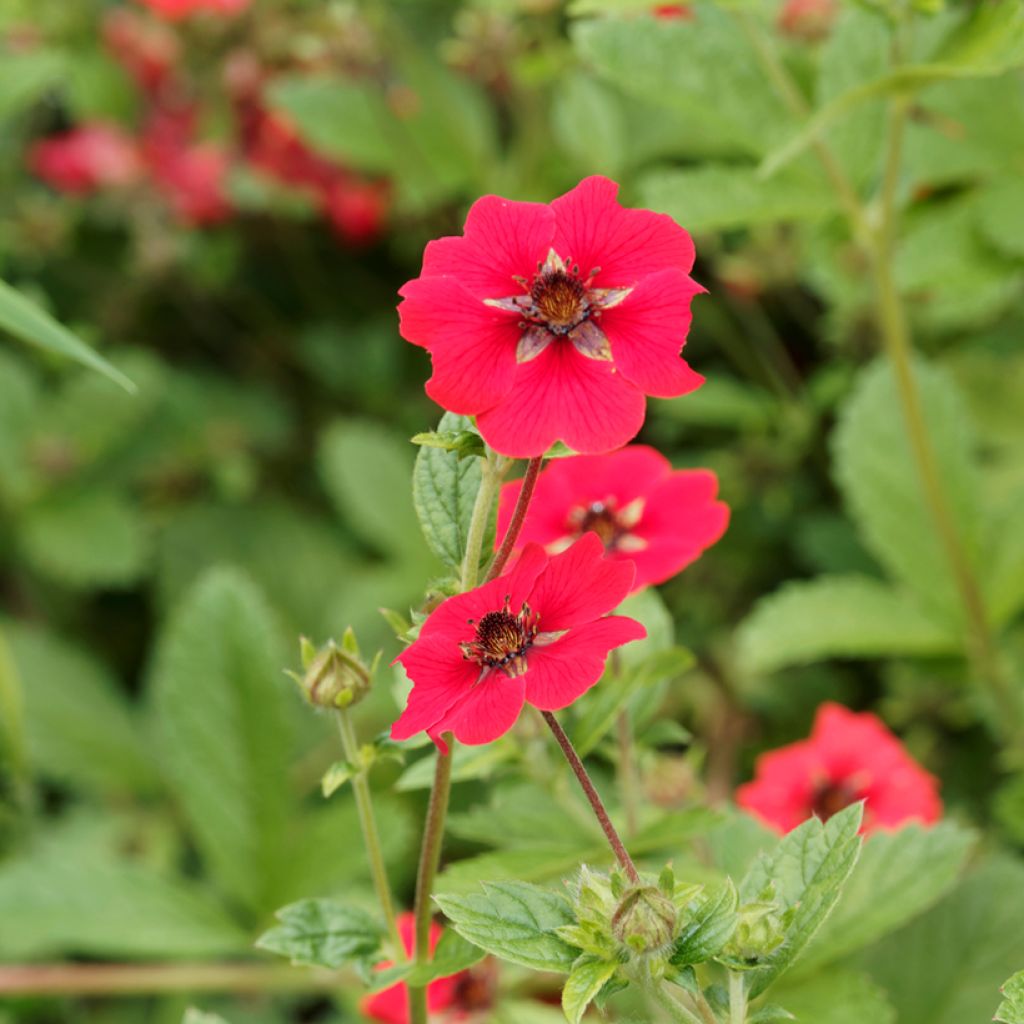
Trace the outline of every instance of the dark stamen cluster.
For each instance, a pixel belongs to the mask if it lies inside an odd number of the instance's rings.
[[[562,269],[540,273],[531,285],[530,296],[538,318],[544,322],[553,333],[565,333],[579,322],[587,314],[586,291],[583,283],[576,274],[570,274]]]
[[[501,610],[487,613],[479,621],[469,620],[477,628],[474,639],[460,644],[464,659],[475,661],[486,669],[499,668],[511,677],[522,675],[526,669],[526,654],[537,633],[538,616],[534,615],[528,605],[524,604],[518,614],[512,614],[510,607],[510,596],[506,594],[505,605]]]
[[[614,510],[602,502],[594,502],[584,510],[583,514],[579,521],[578,531],[581,536],[591,530],[597,534],[606,548],[610,549],[623,531]]]
[[[851,804],[858,798],[856,793],[850,786],[837,782],[831,782],[820,785],[813,797],[811,807],[812,813],[823,821],[827,821],[831,817]]]

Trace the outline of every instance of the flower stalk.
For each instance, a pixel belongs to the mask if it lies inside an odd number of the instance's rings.
[[[529,460],[520,491],[513,513],[504,537],[486,576],[487,583],[498,577],[505,567],[518,539],[523,526],[528,508],[533,496],[541,469],[543,457],[539,456]]]
[[[747,1012],[747,997],[745,979],[742,973],[737,971],[729,971],[729,1024],[746,1024]]]

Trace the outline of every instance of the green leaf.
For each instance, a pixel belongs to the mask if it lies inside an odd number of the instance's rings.
[[[564,986],[562,994],[562,1006],[566,1019],[572,1024],[578,1024],[587,1008],[618,969],[618,963],[598,959],[588,956],[582,956],[574,963]]]
[[[286,774],[291,752],[293,698],[280,666],[286,662],[276,636],[276,626],[258,591],[243,577],[231,570],[213,569],[203,576],[171,619],[160,641],[152,686],[159,755],[174,794],[183,811],[210,873],[225,893],[248,908],[261,913],[273,907],[289,865],[289,788]]]
[[[58,780],[72,787],[107,794],[151,791],[156,785],[156,774],[138,722],[128,707],[111,672],[91,655],[41,627],[6,622],[2,623],[13,661],[21,680],[24,697],[24,721],[30,762],[42,778]]]
[[[321,791],[324,797],[328,798],[345,785],[353,777],[362,769],[350,762],[342,760],[334,763],[326,770],[321,779]]]
[[[367,959],[379,950],[384,935],[378,923],[364,911],[332,899],[305,899],[282,908],[275,915],[281,924],[263,934],[255,943],[258,947],[289,958],[293,964],[335,969],[353,961]]]
[[[36,44],[27,52],[19,53],[9,46],[5,49],[3,60],[0,64],[0,122],[19,114],[34,104],[67,73],[67,62],[62,54],[42,49]],[[9,131],[9,125],[4,128]]]
[[[833,212],[837,202],[834,192],[824,185],[818,176],[796,174],[778,175],[767,181],[760,179],[753,165],[703,164],[693,167],[652,172],[641,179],[640,190],[644,205],[669,215],[695,233],[742,228],[754,225],[803,220],[817,221]]]
[[[445,929],[429,963],[421,965],[407,963],[374,972],[370,985],[371,991],[378,991],[400,982],[410,983],[414,985],[426,985],[438,978],[449,977],[477,964],[487,954],[480,947],[468,941],[452,929]]]
[[[572,164],[583,173],[616,176],[621,170],[627,151],[627,128],[618,97],[602,83],[591,76],[580,72],[571,72],[562,78],[554,95],[551,114],[552,127],[561,147],[570,158]]]
[[[460,460],[456,452],[424,446],[417,455],[413,476],[413,501],[424,535],[431,550],[450,568],[459,570],[464,555],[472,513],[481,481],[481,461],[475,458]],[[438,425],[438,432],[461,431],[471,429],[470,419],[447,412]],[[492,520],[484,541],[483,550],[486,557],[493,549],[494,525]]]
[[[145,570],[149,552],[149,542],[145,524],[135,504],[128,498],[114,492],[97,490],[47,496],[40,502],[27,508],[20,526],[20,540],[26,555],[36,567],[53,578],[71,586],[86,587],[123,587],[135,582]]]
[[[704,126],[739,152],[757,156],[768,150],[792,126],[792,118],[775,91],[767,87],[755,53],[727,11],[705,4],[695,24],[670,22],[652,18],[598,19],[575,24],[571,36],[582,61],[626,92],[657,105],[674,107],[693,117],[696,125]]]
[[[885,992],[866,975],[848,970],[831,970],[826,973],[817,975],[797,985],[780,987],[775,995],[797,1021],[807,1024],[895,1024],[897,1016]]]
[[[23,852],[0,865],[0,957],[14,959],[39,959],[67,954],[134,959],[189,959],[244,954],[251,939],[201,887],[166,876],[144,862],[128,859],[120,851],[138,829],[114,836],[99,834],[92,823],[75,821],[54,825]]]
[[[362,538],[387,555],[415,555],[423,553],[408,493],[412,470],[412,458],[407,445],[390,435],[380,425],[354,420],[333,422],[322,434],[318,450],[318,468],[325,487],[342,516]]]
[[[1014,975],[1000,988],[1004,998],[996,1010],[995,1021],[1005,1024],[1024,1024],[1024,969]]]
[[[125,375],[49,315],[5,282],[0,281],[0,327],[22,341],[35,346],[49,353],[65,357],[99,372],[130,392],[134,392],[135,386]]]
[[[811,581],[794,581],[759,601],[737,632],[742,661],[750,671],[768,673],[793,664],[804,664],[831,657],[874,657],[896,655],[931,655],[957,652],[960,641],[955,631],[929,617],[909,595],[868,576],[823,576]]]
[[[931,827],[909,824],[896,831],[877,831],[864,842],[862,853],[835,909],[818,933],[813,944],[798,966],[801,974],[866,946],[898,928],[937,902],[953,887],[975,844],[976,834],[951,822],[943,822]]]
[[[903,416],[897,385],[888,364],[879,362],[863,371],[850,398],[841,410],[834,438],[835,475],[848,509],[867,548],[894,576],[914,592],[922,608],[957,629],[963,616],[959,593],[925,496]],[[964,403],[947,374],[919,360],[914,363],[913,376],[920,398],[926,431],[954,525],[970,557],[975,558],[979,484],[972,456],[972,434]]]
[[[979,227],[989,242],[1010,257],[1024,260],[1024,182],[1015,177],[997,180],[985,186],[981,191],[976,209]]]
[[[728,880],[717,888],[698,897],[696,908],[690,911],[673,949],[670,961],[675,968],[704,963],[718,954],[731,937],[738,921],[738,893],[732,881]]]
[[[1004,857],[989,859],[939,904],[862,955],[858,960],[888,992],[901,1024],[959,1024],[990,1019],[998,1004],[998,986],[1024,962],[1024,932],[1019,925],[1024,918],[1024,865]]]
[[[760,855],[740,885],[740,896],[743,903],[756,901],[771,886],[782,911],[790,913],[785,942],[770,958],[768,964],[750,972],[749,991],[752,999],[764,992],[800,955],[833,909],[856,862],[860,849],[859,830],[863,809],[860,803],[843,810],[824,823],[814,817],[786,835],[772,851]]]
[[[556,935],[558,928],[574,923],[574,918],[568,899],[561,894],[522,882],[484,883],[483,891],[459,896],[450,894],[435,896],[435,901],[457,932],[467,940],[499,958],[536,970],[569,973],[579,953]]]
[[[517,752],[511,745],[500,741],[477,747],[459,746],[454,748],[452,759],[452,782],[490,778],[497,768],[515,758]],[[435,761],[433,755],[421,758],[409,766],[396,781],[395,790],[404,792],[430,788],[433,782]]]
[[[193,1007],[189,1007],[186,1011],[181,1024],[228,1024],[227,1020],[219,1015],[214,1013],[205,1012]]]

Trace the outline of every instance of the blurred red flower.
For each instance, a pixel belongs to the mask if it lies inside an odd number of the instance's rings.
[[[633,561],[636,566],[635,590],[670,579],[723,536],[729,520],[729,507],[716,499],[718,486],[715,474],[703,469],[674,471],[667,458],[651,447],[634,445],[606,455],[568,457],[554,460],[541,472],[520,537],[520,544],[540,543],[550,555],[565,549],[573,540],[591,530],[599,535],[610,558]],[[521,480],[503,486],[498,512],[498,535],[504,535],[521,488]]]
[[[128,185],[138,178],[142,170],[142,163],[137,146],[133,139],[115,126],[100,122],[85,123],[69,131],[40,140],[31,147],[28,158],[32,172],[60,191],[85,194],[106,187]]]
[[[176,21],[201,12],[205,12],[230,16],[240,13],[248,7],[252,0],[138,0],[145,6],[159,16],[169,20]]]
[[[824,703],[818,710],[810,738],[759,756],[753,781],[737,788],[736,803],[779,831],[788,832],[813,815],[825,820],[851,803],[866,800],[862,832],[897,827],[914,819],[930,825],[942,816],[942,804],[938,794],[938,780],[911,758],[900,742],[873,713],[855,713],[836,703]]]
[[[659,4],[653,8],[652,13],[658,18],[666,20],[692,20],[694,17],[694,13],[691,7],[687,4]]]
[[[104,41],[111,54],[135,81],[142,91],[148,94],[155,93],[168,84],[180,57],[180,43],[176,34],[166,25],[148,18],[128,8],[115,7],[104,16],[102,29]]]
[[[441,735],[451,731],[462,744],[477,745],[496,740],[513,726],[526,702],[542,710],[556,710],[569,705],[600,679],[609,650],[647,635],[643,625],[628,617],[606,615],[628,594],[635,574],[632,564],[605,559],[603,546],[596,534],[587,533],[561,554],[549,558],[538,544],[528,545],[510,572],[471,591],[446,599],[422,625],[418,639],[397,657],[414,683],[406,708],[391,730],[392,739],[403,740],[425,730],[441,749],[447,749]]]
[[[402,982],[362,999],[361,1010],[369,1019],[386,1024],[408,1024],[409,1019],[407,986]],[[460,986],[469,977],[469,972],[464,971],[452,976],[437,979],[427,986],[428,1011],[432,1014],[447,1010],[455,1004]],[[411,956],[415,954],[415,920],[412,912],[398,915],[398,928],[407,954]],[[432,954],[444,931],[438,923],[432,922],[430,932],[429,945]],[[376,970],[382,970],[395,966],[391,961],[378,964]]]
[[[835,0],[785,0],[777,18],[778,28],[782,33],[791,37],[809,42],[819,41],[827,36],[839,12]]]
[[[476,416],[481,434],[496,451],[515,457],[537,457],[559,438],[574,449],[589,454],[610,451],[628,442],[641,428],[645,411],[645,396],[674,397],[696,389],[704,380],[679,357],[691,321],[690,300],[703,289],[688,276],[695,256],[691,237],[668,216],[618,205],[616,182],[593,176],[550,204],[515,202],[491,195],[479,199],[470,210],[462,236],[442,238],[427,244],[420,276],[402,286],[400,311],[402,337],[429,350],[434,370],[425,390],[438,404],[454,412]]]

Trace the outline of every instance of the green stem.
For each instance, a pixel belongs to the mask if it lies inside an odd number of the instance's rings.
[[[746,1024],[747,1010],[747,997],[745,979],[742,973],[735,971],[729,971],[729,1024]]]
[[[374,886],[384,917],[389,937],[395,953],[394,960],[401,961],[408,958],[399,931],[379,833],[373,808],[371,791],[366,772],[360,769],[352,776],[352,786]],[[354,766],[359,765],[359,745],[349,709],[339,709],[336,715],[341,740],[346,759]]]
[[[440,858],[451,785],[452,746],[455,740],[449,733],[444,738],[449,745],[449,752],[438,752],[433,783],[425,826],[417,877],[414,908],[415,930],[414,960],[417,966],[429,964],[431,957],[429,940],[431,919],[431,896]],[[427,986],[416,986],[409,984],[410,1024],[428,1024]]]
[[[701,1020],[696,1014],[681,1003],[668,991],[664,983],[657,981],[652,977],[649,965],[642,965],[634,975],[634,980],[638,982],[648,1000],[663,1010],[673,1024],[702,1024]]]
[[[617,719],[617,738],[619,758],[618,773],[621,800],[623,804],[626,821],[626,833],[629,838],[635,837],[638,828],[637,815],[638,793],[638,785],[635,761],[631,715],[627,706],[619,712]]]
[[[10,775],[18,801],[22,803],[27,797],[30,777],[28,765],[24,718],[24,708],[21,684],[15,663],[2,632],[0,632],[0,742],[0,749],[6,752]]]
[[[478,579],[484,539],[486,535],[491,510],[504,473],[503,467],[486,457],[481,460],[481,480],[467,537],[466,548],[462,566],[461,582],[463,590],[469,590],[476,586]]]

